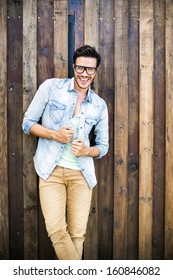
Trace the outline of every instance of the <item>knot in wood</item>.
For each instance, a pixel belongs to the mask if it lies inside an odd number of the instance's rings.
[[[142,200],[144,202],[149,202],[154,198],[151,196],[147,196],[143,197],[145,196],[141,196],[140,195],[139,200]]]
[[[120,189],[120,193],[119,193],[121,197],[127,197],[127,188],[126,188],[122,186]]]

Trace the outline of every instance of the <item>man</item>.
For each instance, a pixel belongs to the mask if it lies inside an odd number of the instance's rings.
[[[93,158],[101,158],[108,152],[108,116],[107,107],[105,101],[92,91],[90,87],[94,79],[101,60],[100,56],[94,48],[88,45],[84,45],[75,51],[73,59],[74,78],[70,79],[59,79],[55,78],[49,79],[41,84],[24,117],[23,124],[23,129],[25,133],[34,135],[39,137],[37,149],[34,158],[34,164],[36,171],[39,176],[39,193],[41,206],[46,225],[46,229],[54,247],[58,259],[63,260],[80,260],[82,256],[84,237],[86,229],[91,201],[92,189],[96,184],[96,179],[94,167]],[[93,126],[95,135],[95,146],[90,147],[89,135]]]

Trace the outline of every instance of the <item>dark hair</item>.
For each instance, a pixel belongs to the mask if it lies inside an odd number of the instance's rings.
[[[101,61],[101,57],[99,53],[96,51],[95,47],[91,47],[90,45],[83,45],[83,46],[77,49],[74,53],[73,59],[73,63],[75,64],[77,57],[81,57],[81,56],[85,57],[89,57],[96,58],[97,62],[97,67],[99,66]]]

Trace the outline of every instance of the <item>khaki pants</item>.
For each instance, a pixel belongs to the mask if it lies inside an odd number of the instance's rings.
[[[87,183],[81,172],[77,170],[73,170],[57,166],[49,178],[45,181],[40,178],[39,188],[41,208],[45,219],[46,227],[48,234],[51,240],[57,256],[59,260],[80,260],[82,256],[84,237],[86,230],[90,206],[91,202],[92,192]]]

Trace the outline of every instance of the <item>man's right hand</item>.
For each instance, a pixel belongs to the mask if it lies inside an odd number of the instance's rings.
[[[72,127],[70,126],[66,126],[62,127],[58,132],[56,132],[57,141],[65,144],[71,142],[72,140],[74,135],[74,131]]]
[[[56,131],[46,128],[39,124],[36,124],[32,126],[30,130],[30,133],[38,137],[39,137],[43,138],[57,141],[64,144],[71,142],[73,138],[74,132],[73,128],[70,126],[66,126],[62,127],[59,131]]]

